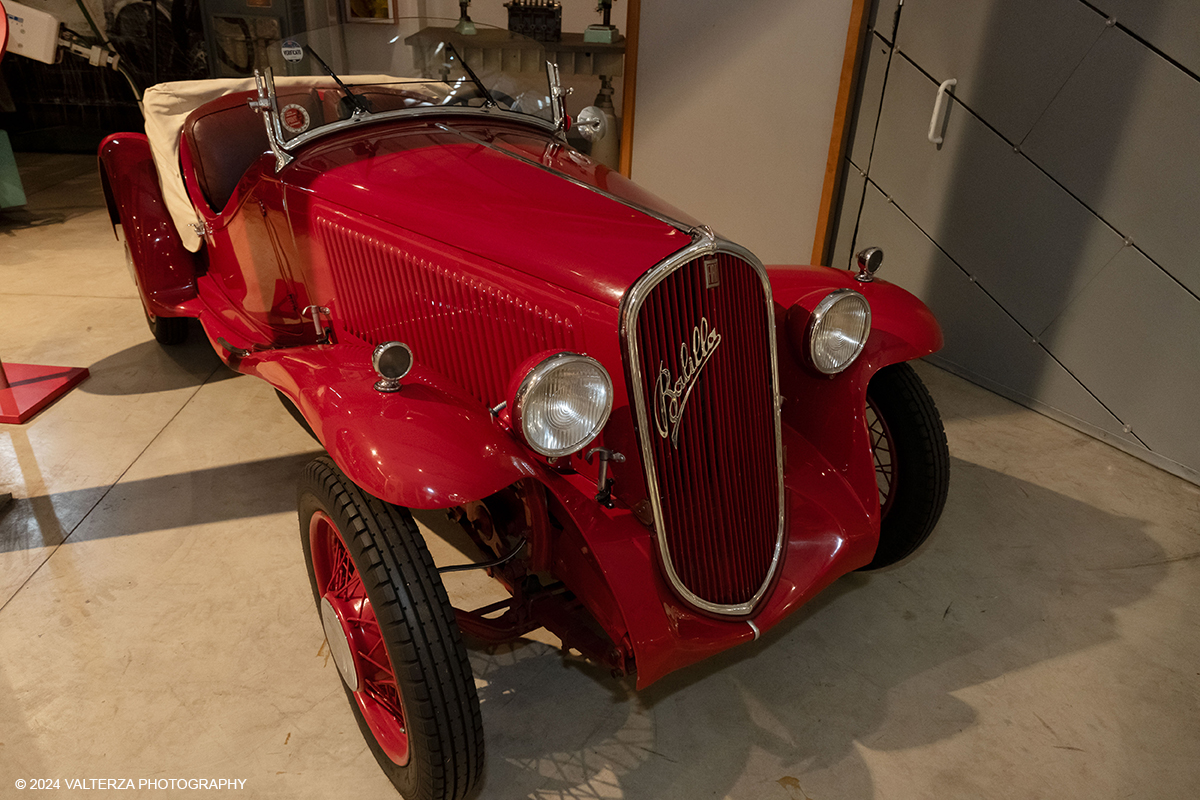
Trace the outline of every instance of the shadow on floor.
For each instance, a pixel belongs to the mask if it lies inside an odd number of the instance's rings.
[[[71,218],[95,210],[91,208],[67,209],[31,209],[27,207],[20,207],[0,210],[0,235],[14,235],[16,231],[32,228],[62,224]]]
[[[1046,662],[1097,647],[1118,637],[1116,612],[1148,596],[1170,569],[1166,555],[1136,518],[1116,516],[1043,487],[960,459],[953,459],[951,495],[938,530],[922,550],[894,569],[848,575],[762,638],[671,675],[639,693],[544,644],[526,642],[469,651],[481,698],[489,751],[486,785],[479,796],[578,798],[798,797],[827,795],[810,782],[831,781],[843,798],[872,798],[876,788],[863,751],[898,752],[948,740],[981,722],[969,689]],[[104,520],[104,528],[85,520],[75,538],[88,540],[292,511],[295,479],[312,453],[119,483],[103,497],[93,519]],[[1029,749],[1049,753],[1081,749],[1044,720]],[[42,545],[11,538],[10,522],[23,506],[48,499],[17,500],[0,518],[0,550]],[[749,787],[743,776],[763,773],[776,764],[780,775]],[[1021,712],[1055,718],[1032,697]]]
[[[635,695],[627,684],[566,667],[556,649],[530,642],[472,653],[489,739],[488,786],[505,788],[505,796],[548,798],[679,798],[728,796],[795,798],[806,796],[797,775],[832,773],[841,798],[872,798],[876,787],[859,749],[898,751],[945,740],[976,724],[978,711],[957,696],[960,691],[1042,662],[1097,646],[1117,637],[1115,611],[1146,596],[1167,572],[1166,556],[1137,519],[1116,516],[1022,480],[955,458],[949,504],[934,538],[908,562],[886,571],[848,575],[756,643],[743,646],[671,675]],[[763,759],[786,769],[753,794],[739,779],[762,770]],[[1045,740],[1029,746],[1070,750],[1075,746],[1045,724]],[[558,742],[553,753],[535,743]],[[607,691],[595,691],[597,678]]]
[[[18,230],[59,224],[104,207],[104,202],[100,187],[96,157],[87,155],[64,156],[59,154],[17,153],[16,157],[20,176],[27,201],[26,205],[0,210],[0,235],[13,235]],[[59,189],[69,183],[71,191],[54,193],[47,190]],[[67,204],[61,204],[64,197]]]
[[[59,545],[70,532],[58,527],[55,505],[71,507],[78,497],[85,502],[99,500],[94,517],[106,521],[103,528],[84,522],[86,539],[101,539],[295,511],[295,484],[304,467],[318,452],[313,452],[118,483],[105,493],[105,487],[92,487],[56,495],[13,499],[7,508],[0,510],[0,553]]]
[[[151,339],[105,357],[89,366],[90,378],[79,386],[79,391],[99,395],[124,395],[147,394],[191,387],[237,377],[238,373],[226,368],[208,342],[198,321],[189,319],[188,341],[178,346],[164,346]]]

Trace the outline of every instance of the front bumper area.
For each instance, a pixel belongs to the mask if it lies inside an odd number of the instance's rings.
[[[593,501],[594,484],[578,476],[548,475],[545,483],[570,518],[569,538],[578,534],[586,557],[609,591],[598,593],[581,586],[572,587],[615,642],[627,642],[636,663],[638,689],[644,688],[669,673],[744,642],[753,641],[839,577],[870,562],[879,540],[878,509],[865,510],[858,494],[806,439],[784,424],[786,535],[777,576],[753,612],[745,617],[715,617],[684,604],[664,579],[653,534],[627,509],[605,509]],[[616,605],[616,610],[588,600],[609,592]]]

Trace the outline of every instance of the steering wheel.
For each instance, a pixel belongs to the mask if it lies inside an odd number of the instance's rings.
[[[240,28],[242,36],[246,49],[245,64],[237,62],[231,54],[226,51],[218,39],[215,43],[215,51],[218,59],[238,76],[248,76],[252,74],[255,63],[255,54],[248,21],[242,18],[232,18],[229,20]]]
[[[486,96],[476,86],[470,86],[460,93],[448,97],[440,104],[444,106],[466,106],[472,100],[482,99],[486,100]],[[516,99],[505,93],[494,89],[489,92],[498,105],[509,108],[516,104]]]

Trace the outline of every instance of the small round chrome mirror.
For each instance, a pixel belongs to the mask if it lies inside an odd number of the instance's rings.
[[[860,251],[857,255],[857,260],[859,271],[857,280],[864,282],[870,282],[882,264],[884,255],[882,249],[875,247],[871,247]]]
[[[594,106],[588,106],[581,111],[575,121],[575,127],[583,138],[590,142],[594,142],[605,137],[607,133],[607,120],[605,114]]]
[[[400,380],[408,374],[412,367],[414,362],[412,351],[407,345],[402,342],[392,341],[381,344],[374,349],[372,356],[372,366],[381,379],[375,384],[375,389],[381,392],[395,392],[401,388]]]

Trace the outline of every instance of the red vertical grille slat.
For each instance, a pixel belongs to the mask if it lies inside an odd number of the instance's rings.
[[[760,592],[772,574],[780,532],[780,483],[770,324],[768,318],[769,299],[758,270],[733,254],[718,253],[720,285],[707,288],[703,256],[676,268],[646,293],[636,313],[635,331],[641,386],[631,385],[632,401],[644,410],[643,459],[652,465],[650,491],[658,496],[662,540],[668,565],[685,594],[716,610],[745,608]],[[684,343],[694,359],[693,337],[705,324],[722,337],[691,383],[691,392],[679,418],[678,449],[656,424],[659,371],[668,370],[672,388],[684,373],[680,349]]]
[[[413,348],[417,361],[456,381],[465,391],[490,406],[502,399],[510,378],[523,359],[547,349],[580,350],[572,320],[501,288],[415,256],[395,246],[351,230],[327,219],[318,218],[317,229],[329,258],[336,296],[336,322],[341,329],[375,345],[390,340],[406,341]]]

